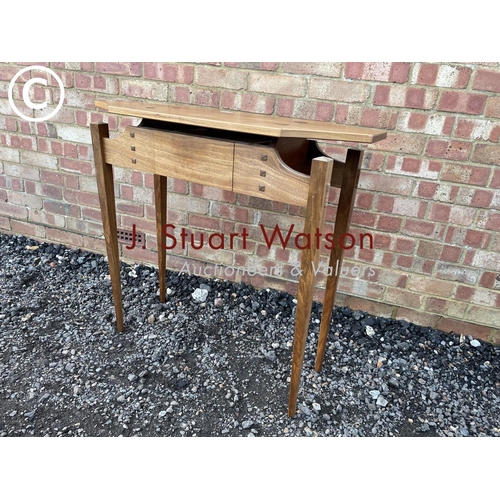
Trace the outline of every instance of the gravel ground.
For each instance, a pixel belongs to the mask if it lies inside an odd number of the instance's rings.
[[[372,316],[345,308],[335,309],[322,372],[318,375],[313,369],[321,306],[314,303],[296,418],[286,417],[293,332],[295,298],[271,289],[257,290],[247,285],[168,272],[168,302],[160,305],[157,294],[158,274],[156,268],[122,263],[121,273],[126,327],[124,333],[116,333],[107,263],[103,256],[36,241],[20,236],[0,234],[0,436],[473,436],[498,436],[500,432],[500,347],[400,321]]]

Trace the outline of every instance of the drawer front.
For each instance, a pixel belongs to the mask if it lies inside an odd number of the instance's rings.
[[[104,145],[106,162],[115,165],[198,183],[228,190],[232,190],[234,143],[226,141],[139,127],[127,127],[122,135],[114,139],[105,139]]]
[[[159,131],[154,131],[155,157],[155,173],[165,176],[217,187],[231,191],[232,185],[234,143],[226,141],[210,139],[203,137],[186,135]]]
[[[235,144],[233,190],[235,192],[300,206],[306,206],[310,177],[304,174],[295,171],[283,163],[273,148],[262,146]]]

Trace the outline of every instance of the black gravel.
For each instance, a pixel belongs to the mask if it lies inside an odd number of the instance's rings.
[[[252,286],[168,272],[168,296],[166,304],[159,304],[157,292],[158,274],[156,268],[122,263],[121,272],[126,326],[124,334],[116,332],[108,267],[104,256],[35,241],[21,236],[0,235],[0,436],[456,436],[498,436],[500,432],[500,347],[408,323],[338,308],[334,312],[322,373],[318,374],[313,369],[321,306],[314,303],[296,418],[286,416],[288,395],[295,301],[291,295],[270,289],[256,290]]]

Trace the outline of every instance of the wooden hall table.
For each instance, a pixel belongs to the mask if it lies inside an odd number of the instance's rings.
[[[142,118],[140,125],[126,128],[121,136],[110,140],[107,123],[90,124],[98,189],[116,314],[117,329],[124,331],[115,204],[112,164],[154,174],[154,187],[158,250],[160,301],[165,303],[166,257],[164,228],[166,224],[167,180],[168,176],[280,202],[306,207],[304,233],[312,235],[323,226],[329,186],[339,187],[341,191],[334,230],[334,241],[338,242],[340,236],[348,232],[363,155],[362,151],[348,147],[345,163],[326,157],[316,144],[316,140],[333,140],[360,143],[372,143],[386,138],[385,131],[329,123],[177,105],[121,101],[96,102],[96,106],[110,113]],[[320,249],[313,244],[302,251],[294,336],[288,414],[293,417],[295,413],[316,278]],[[320,371],[333,309],[338,280],[337,272],[327,277],[315,368]],[[341,268],[343,248],[337,244],[331,251],[329,265],[334,269]]]

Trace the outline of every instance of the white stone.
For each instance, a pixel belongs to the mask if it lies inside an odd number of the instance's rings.
[[[208,290],[204,289],[197,288],[192,294],[192,297],[195,302],[202,303],[206,301],[208,294]]]
[[[375,334],[375,332],[373,328],[369,325],[367,325],[366,328],[366,335],[370,336],[368,337],[373,337]]]

